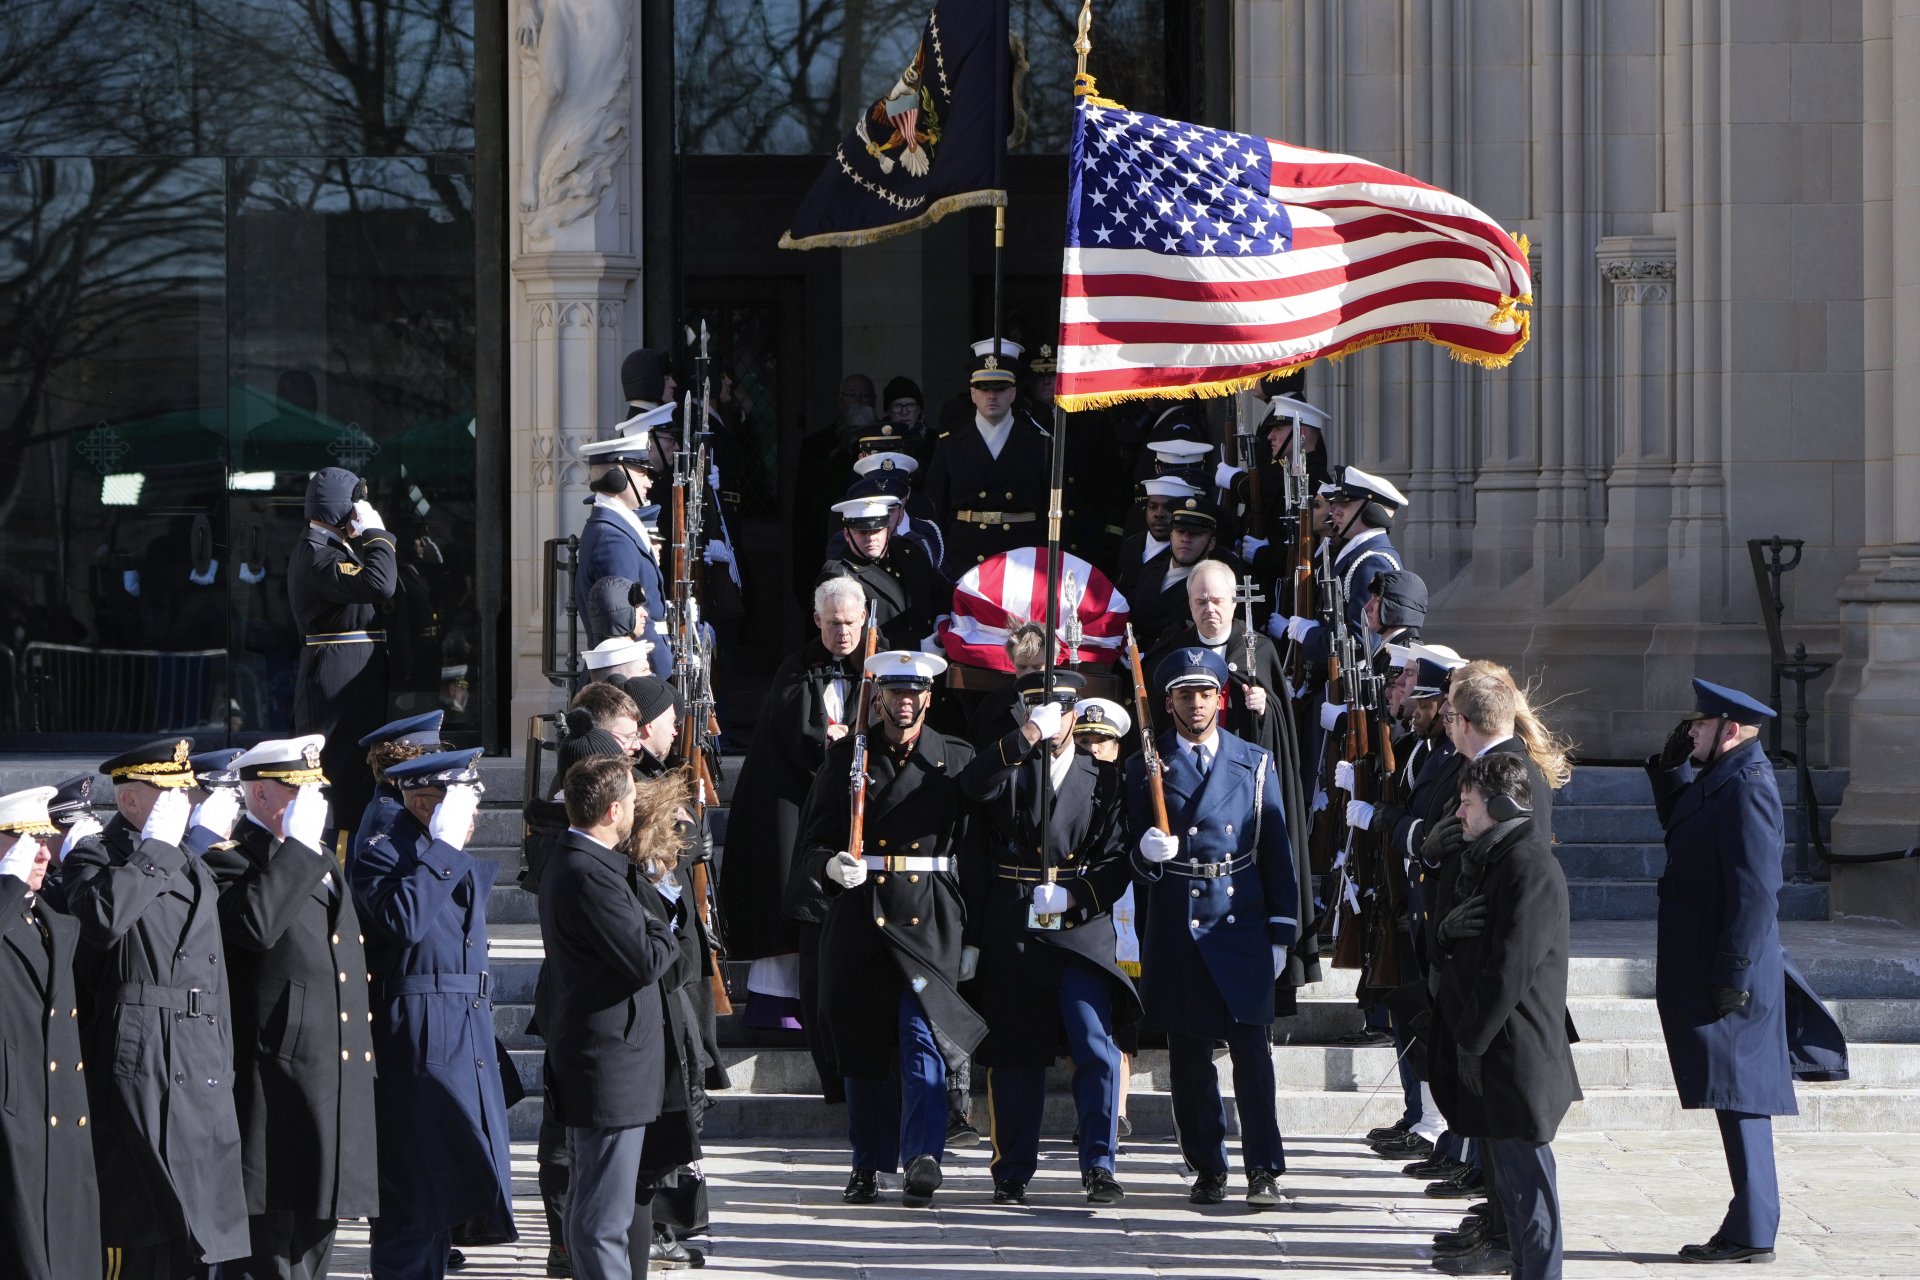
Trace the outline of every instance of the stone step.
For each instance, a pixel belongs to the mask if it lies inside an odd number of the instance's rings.
[[[1571,845],[1623,843],[1646,844],[1664,844],[1664,832],[1650,801],[1638,804],[1594,804],[1563,807],[1556,802],[1552,818],[1554,836],[1557,841]]]
[[[1553,846],[1553,851],[1569,880],[1655,880],[1664,872],[1666,853],[1663,843],[1594,843],[1561,843]]]
[[[1652,803],[1651,785],[1644,769],[1638,766],[1576,765],[1572,779],[1555,796],[1556,815],[1561,806],[1643,804],[1650,807]],[[1837,806],[1851,777],[1848,769],[1810,769],[1816,801],[1825,809]],[[1790,767],[1776,768],[1776,781],[1784,804],[1793,805],[1798,801],[1798,771]]]

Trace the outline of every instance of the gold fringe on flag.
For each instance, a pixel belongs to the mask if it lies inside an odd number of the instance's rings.
[[[952,212],[968,208],[1003,206],[1007,205],[1007,193],[1000,189],[987,189],[943,197],[912,219],[857,231],[827,233],[796,239],[788,232],[782,232],[778,248],[799,250],[863,246],[928,226]]]

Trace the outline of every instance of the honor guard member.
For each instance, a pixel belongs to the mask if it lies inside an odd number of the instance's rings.
[[[873,606],[879,629],[897,644],[916,647],[932,636],[937,618],[947,613],[952,594],[916,543],[895,537],[890,526],[899,505],[890,495],[847,499],[831,507],[840,518],[845,544],[843,555],[824,564],[816,584],[837,576],[855,579]]]
[[[1250,1206],[1261,1209],[1281,1203],[1277,1180],[1285,1170],[1285,1155],[1277,1120],[1269,1031],[1274,1015],[1275,978],[1284,971],[1299,930],[1296,874],[1275,765],[1269,754],[1218,727],[1221,693],[1230,678],[1224,662],[1207,648],[1174,651],[1157,672],[1171,722],[1157,744],[1171,833],[1156,827],[1144,757],[1136,754],[1126,765],[1128,814],[1146,925],[1141,957],[1146,1029],[1167,1033],[1175,1125],[1186,1161],[1197,1173],[1189,1198],[1195,1204],[1221,1203],[1227,1188],[1226,1117],[1211,1056],[1216,1042],[1225,1040],[1231,1056]]]
[[[592,590],[603,578],[621,578],[638,587],[653,647],[649,657],[653,674],[666,676],[672,668],[667,627],[669,596],[653,525],[661,512],[652,492],[659,479],[652,469],[649,426],[672,417],[671,403],[643,412],[620,428],[636,427],[636,434],[617,434],[581,447],[580,453],[590,466],[591,511],[580,535],[575,586],[577,607],[588,623],[588,644],[597,645],[610,637],[593,631],[598,615],[591,605]]]
[[[346,469],[329,466],[310,478],[305,499],[306,535],[295,547],[287,567],[289,601],[303,640],[292,720],[293,733],[320,735],[330,744],[323,767],[339,782],[331,788],[332,824],[342,837],[354,831],[373,791],[351,744],[386,719],[389,677],[385,632],[379,625],[381,607],[393,596],[398,579],[396,540],[367,499],[366,482]]]
[[[1072,1059],[1081,1179],[1090,1204],[1112,1204],[1125,1196],[1114,1174],[1122,1059],[1114,1038],[1115,1024],[1138,1022],[1139,1002],[1131,980],[1117,965],[1110,909],[1133,878],[1125,847],[1120,770],[1073,749],[1074,704],[1086,681],[1078,671],[1058,670],[1049,688],[1044,671],[1018,680],[1027,722],[978,755],[961,775],[961,789],[977,806],[986,837],[962,869],[968,897],[968,941],[978,952],[978,978],[989,1032],[979,1057],[988,1068],[995,1203],[1023,1204],[1038,1162],[1046,1074],[1062,1042]],[[1040,825],[1042,785],[1054,791],[1043,848]]]
[[[1176,478],[1156,477],[1140,482],[1143,526],[1122,540],[1112,578],[1115,587],[1130,603],[1159,590],[1171,559],[1170,544],[1173,512],[1184,500],[1201,496],[1196,487]]]
[[[240,776],[234,762],[246,752],[240,748],[222,748],[190,755],[188,763],[194,771],[195,785],[186,792],[193,805],[183,848],[191,857],[202,858],[213,848],[232,847],[232,837],[241,816]]]
[[[185,852],[190,813],[192,739],[167,739],[128,751],[100,766],[114,785],[117,814],[100,834],[81,840],[64,858],[69,911],[78,920],[96,985],[86,1056],[100,1068],[87,1073],[100,1193],[102,1240],[123,1277],[175,1277],[205,1265],[246,1256],[249,1250],[240,1140],[234,1104],[232,1028],[216,879],[200,859]]]
[[[1408,500],[1392,483],[1351,466],[1336,467],[1333,481],[1320,488],[1329,538],[1320,553],[1333,555],[1332,573],[1339,579],[1346,603],[1345,625],[1355,634],[1366,635],[1365,610],[1375,575],[1405,568],[1388,535],[1393,519]],[[1269,635],[1305,646],[1309,665],[1322,669],[1331,650],[1332,635],[1316,618],[1291,617],[1277,611],[1268,621]]]
[[[936,571],[941,571],[944,579],[945,541],[930,501],[913,479],[921,464],[917,459],[903,452],[882,451],[863,455],[852,465],[857,481],[867,479],[876,486],[875,492],[887,493],[899,499],[902,506],[895,519],[895,535],[919,542]],[[855,492],[850,489],[846,497],[868,496],[865,492]],[[839,553],[830,549],[829,557]]]
[[[0,1273],[17,1280],[62,1280],[101,1275],[101,1222],[90,1121],[73,966],[79,931],[75,922],[37,900],[61,833],[47,811],[58,792],[55,787],[37,787],[0,797],[0,957],[0,1037],[9,1057],[4,1110],[0,1110],[0,1261]]]
[[[1224,541],[1219,535],[1219,510],[1210,499],[1201,496],[1176,499],[1170,518],[1168,557],[1156,583],[1144,568],[1138,585],[1139,595],[1128,596],[1134,629],[1142,644],[1152,647],[1168,634],[1179,630],[1189,619],[1188,579],[1198,565],[1210,558],[1222,564],[1236,581],[1246,573],[1245,566],[1229,551],[1221,550]]]
[[[340,866],[326,850],[321,740],[311,737],[261,742],[233,760],[245,813],[231,836],[204,856],[220,887],[220,914],[229,962],[236,1052],[235,1099],[241,1134],[251,1256],[224,1264],[221,1276],[241,1280],[325,1280],[339,1219],[373,1217],[379,1212],[374,1097],[375,1068],[362,933]]]
[[[494,1039],[485,909],[499,864],[468,852],[481,793],[476,749],[431,753],[391,766],[387,777],[400,789],[403,807],[388,830],[371,836],[348,871],[355,905],[367,937],[374,1050],[379,1068],[374,1090],[379,1152],[379,1216],[372,1222],[370,1259],[373,1275],[396,1280],[443,1277],[456,1226],[464,1244],[500,1244],[518,1238],[512,1217],[506,1110]]]
[[[1016,548],[1044,544],[1050,473],[1050,433],[1014,409],[1017,364],[1022,348],[1011,341],[987,339],[974,344],[974,362],[969,381],[974,413],[972,420],[939,432],[924,486],[947,540],[946,574],[956,579],[991,556]]]
[[[622,684],[629,678],[645,676],[652,678],[651,655],[655,648],[652,642],[615,634],[582,655],[582,665],[589,683],[605,683]]]
[[[1722,1221],[1706,1242],[1682,1247],[1681,1259],[1699,1263],[1771,1262],[1780,1212],[1771,1117],[1797,1114],[1788,1047],[1784,961],[1777,920],[1785,824],[1773,766],[1765,754],[1758,727],[1776,715],[1772,708],[1737,690],[1695,678],[1695,707],[1646,765],[1665,836],[1667,862],[1660,882],[1655,998],[1682,1108],[1715,1110],[1735,1194]]]
[[[1299,432],[1308,495],[1316,494],[1331,478],[1323,435],[1333,422],[1330,413],[1281,387],[1298,381],[1297,374],[1263,380],[1253,391],[1255,398],[1265,404],[1265,413],[1253,433],[1254,470],[1259,475],[1261,520],[1256,526],[1252,518],[1253,499],[1248,470],[1224,462],[1216,469],[1215,480],[1248,515],[1247,524],[1266,529],[1266,537],[1243,536],[1239,550],[1263,582],[1286,572],[1282,554],[1291,551],[1287,546],[1270,549],[1274,537],[1286,534],[1279,522],[1288,517],[1287,490],[1293,459],[1293,435]]]
[[[957,989],[974,975],[962,965],[965,912],[955,861],[968,842],[968,816],[958,777],[974,755],[968,744],[926,727],[933,682],[948,665],[936,655],[896,650],[877,653],[864,666],[875,684],[872,730],[846,735],[830,746],[808,797],[789,895],[801,879],[833,896],[820,931],[821,1007],[828,1042],[844,1079],[853,1167],[843,1198],[847,1203],[872,1203],[878,1196],[877,1174],[905,1165],[903,1205],[924,1208],[939,1187],[948,1121],[946,1067],[934,1029],[968,1054],[978,1047],[987,1027]],[[863,741],[867,751],[862,855],[849,853],[855,747]]]
[[[401,794],[385,773],[392,765],[427,754],[448,749],[441,739],[445,712],[437,710],[389,722],[360,739],[358,744],[365,752],[365,766],[375,783],[374,795],[348,849],[348,862],[374,833],[389,828],[403,806]]]
[[[72,775],[55,785],[55,795],[48,801],[48,812],[59,833],[57,838],[48,842],[54,856],[36,895],[44,905],[63,914],[67,913],[66,885],[63,865],[66,854],[82,841],[103,830],[93,811],[94,774]],[[77,971],[83,987],[91,984],[84,968]]]

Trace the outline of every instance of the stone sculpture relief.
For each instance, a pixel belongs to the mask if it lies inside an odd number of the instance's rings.
[[[614,170],[627,151],[631,85],[630,73],[633,5],[619,0],[520,0],[515,33],[525,75],[539,83],[527,86],[518,205],[522,219],[534,237],[550,238],[555,231],[593,213],[612,183]]]

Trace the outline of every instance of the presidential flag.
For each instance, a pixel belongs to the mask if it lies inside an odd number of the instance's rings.
[[[1004,159],[1013,106],[1008,0],[940,0],[928,16],[912,58],[884,95],[868,105],[813,184],[779,243],[781,248],[804,249],[861,245],[923,227],[958,209],[1005,204]]]
[[[1078,102],[1072,149],[1055,402],[1072,411],[1138,398],[1218,395],[1250,387],[1263,378],[1386,342],[1421,340],[1444,346],[1459,359],[1491,368],[1507,365],[1528,340],[1531,282],[1525,246],[1469,202],[1403,174],[1360,159],[1149,115],[1088,95]]]

